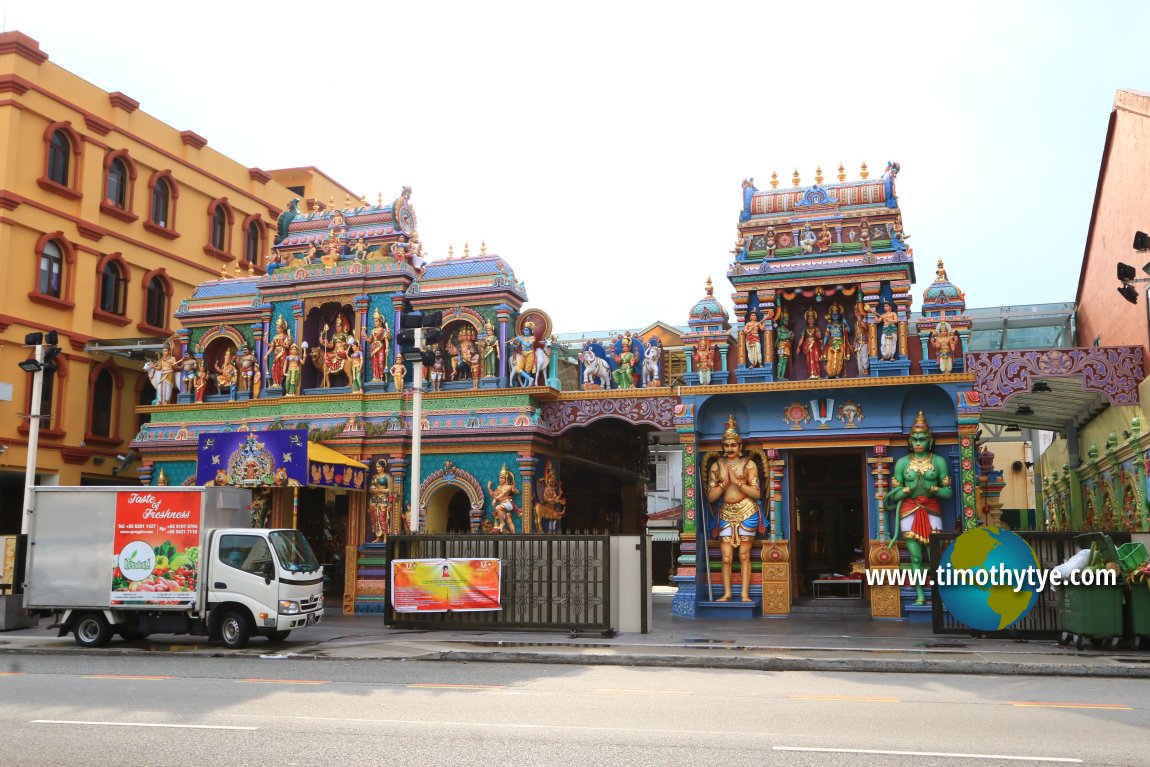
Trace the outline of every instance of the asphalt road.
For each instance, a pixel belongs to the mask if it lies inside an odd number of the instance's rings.
[[[428,765],[689,765],[983,765],[1040,764],[1144,765],[1150,752],[1150,705],[1144,680],[752,672],[690,669],[363,661],[313,661],[227,657],[142,657],[68,655],[0,656],[0,764],[10,767],[128,764],[149,765]]]

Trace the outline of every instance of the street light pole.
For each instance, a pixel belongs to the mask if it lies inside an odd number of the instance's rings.
[[[414,534],[419,532],[421,522],[419,509],[420,499],[421,466],[422,398],[423,371],[422,356],[414,363],[413,372],[413,413],[412,436],[411,489],[410,532]],[[414,330],[415,345],[422,353],[424,328],[420,327]]]
[[[27,453],[24,504],[24,512],[21,522],[21,535],[27,535],[30,530],[31,516],[33,512],[33,489],[35,485],[38,443],[41,417],[40,417],[44,370],[44,344],[36,344],[35,349],[35,360],[38,364],[38,369],[33,373],[33,377],[29,419],[29,435]]]

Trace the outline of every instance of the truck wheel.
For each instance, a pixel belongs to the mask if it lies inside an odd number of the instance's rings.
[[[284,630],[282,631],[273,631],[268,633],[267,637],[270,642],[280,642],[285,640],[290,634],[290,630]]]
[[[225,646],[231,649],[241,649],[247,646],[250,638],[251,630],[247,616],[236,610],[225,612],[220,622],[219,629],[221,638]]]
[[[88,612],[81,615],[77,620],[74,627],[75,642],[81,647],[92,648],[106,646],[112,637],[112,629],[102,613],[96,612]]]

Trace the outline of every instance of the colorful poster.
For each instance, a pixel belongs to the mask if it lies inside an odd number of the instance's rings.
[[[114,540],[115,562],[112,573],[111,604],[184,606],[194,604],[198,585],[200,528],[201,524],[201,493],[194,491],[148,492],[144,491],[118,491]]]
[[[244,487],[267,486],[299,486],[308,484],[308,451],[307,430],[268,430],[256,432],[243,431],[200,434],[197,457],[196,484],[205,486],[224,485]]]
[[[501,562],[497,559],[481,559],[452,558],[444,559],[393,560],[392,565],[392,605],[397,612],[428,612],[500,610]]]

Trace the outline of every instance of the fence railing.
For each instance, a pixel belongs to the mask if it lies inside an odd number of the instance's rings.
[[[933,632],[937,634],[973,634],[1024,639],[1040,639],[1057,637],[1062,630],[1055,592],[1048,587],[1038,595],[1038,600],[1034,607],[1022,620],[1005,630],[997,632],[983,632],[970,628],[956,619],[945,609],[936,586],[932,586],[932,616]],[[1049,570],[1063,563],[1080,549],[1074,538],[1082,534],[1077,532],[1048,532],[1016,531],[1036,553],[1040,568]],[[957,533],[932,534],[930,544],[930,567],[932,571],[941,560],[941,555],[957,537]],[[1130,536],[1126,533],[1108,533],[1116,546],[1129,542]]]
[[[526,629],[587,631],[610,631],[611,610],[610,597],[611,571],[610,538],[607,534],[489,535],[448,534],[444,535],[395,535],[387,538],[388,563],[399,559],[494,558],[501,561],[501,609],[497,611],[402,613],[394,611],[389,567],[385,621],[387,625],[399,627],[464,630]]]

